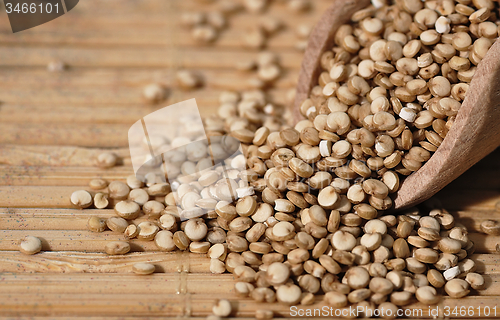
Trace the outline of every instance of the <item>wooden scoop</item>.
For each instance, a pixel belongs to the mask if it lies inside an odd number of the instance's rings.
[[[500,145],[500,39],[497,39],[477,68],[454,124],[439,148],[427,162],[417,171],[404,180],[394,199],[394,208],[399,209],[415,205],[429,198],[440,190]],[[337,0],[324,14],[311,34],[302,65],[298,83],[294,109],[294,115],[296,122],[303,118],[300,114],[300,105],[309,95],[311,89],[316,85],[321,70],[320,63],[321,54],[325,51],[332,48],[334,43],[333,39],[337,28],[343,24],[348,23],[353,13],[369,5],[370,1],[366,0],[356,1],[349,1]]]

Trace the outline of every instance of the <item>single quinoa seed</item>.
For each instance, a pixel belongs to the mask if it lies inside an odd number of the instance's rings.
[[[42,243],[40,239],[36,237],[32,236],[26,236],[21,242],[19,246],[19,250],[23,253],[28,255],[32,255],[37,253],[41,251],[42,247]]]

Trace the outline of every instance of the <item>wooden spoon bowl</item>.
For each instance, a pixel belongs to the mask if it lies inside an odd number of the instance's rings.
[[[484,58],[478,65],[454,124],[438,149],[432,156],[420,169],[404,179],[394,199],[394,209],[400,209],[415,205],[429,198],[491,152],[500,145],[500,39],[496,40]],[[312,32],[308,44],[302,64],[297,89],[294,110],[294,117],[296,121],[301,120],[300,107],[303,101],[307,99],[312,88],[316,85],[321,70],[320,59],[323,52],[333,47],[335,33],[339,26],[348,22],[353,13],[371,4],[369,0],[352,1],[336,0],[324,14]]]

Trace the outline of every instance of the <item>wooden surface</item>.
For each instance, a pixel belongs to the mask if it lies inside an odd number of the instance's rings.
[[[109,257],[102,252],[105,242],[122,237],[111,232],[96,234],[85,230],[86,219],[91,215],[112,216],[112,210],[74,210],[68,200],[72,191],[86,187],[90,179],[97,177],[123,180],[132,172],[127,146],[127,129],[137,119],[163,106],[195,97],[205,116],[217,109],[218,94],[224,89],[248,89],[248,81],[254,74],[233,70],[239,59],[254,59],[258,53],[242,49],[241,37],[261,16],[243,13],[230,21],[231,28],[223,32],[219,41],[213,46],[197,47],[187,31],[178,27],[179,12],[193,10],[212,10],[210,2],[173,0],[109,1],[85,0],[64,17],[27,31],[12,35],[5,12],[0,22],[0,181],[0,318],[29,317],[33,319],[72,319],[78,317],[97,319],[136,319],[142,317],[207,317],[216,298],[229,298],[233,304],[235,318],[253,318],[256,309],[271,309],[278,316],[290,317],[289,307],[277,304],[265,304],[235,297],[233,290],[234,280],[231,275],[213,275],[208,272],[209,261],[200,255],[181,253],[168,254],[156,252],[152,242],[133,240],[132,247],[136,252],[120,257]],[[487,288],[463,300],[445,299],[440,303],[441,317],[445,306],[497,306],[500,280],[500,263],[494,249],[500,238],[478,233],[480,221],[499,217],[495,207],[500,200],[500,152],[496,151],[439,193],[442,203],[468,228],[477,248],[474,258],[480,272],[485,274]],[[287,28],[270,39],[269,49],[280,54],[285,73],[270,91],[271,98],[284,102],[286,91],[295,87],[302,56],[294,47],[294,28]],[[265,14],[277,17],[290,26],[306,23],[312,26],[331,2],[327,0],[314,0],[314,10],[306,14],[291,14],[279,0]],[[177,68],[197,69],[206,76],[206,87],[195,91],[181,91],[173,79]],[[164,82],[171,90],[168,101],[156,106],[144,105],[141,96],[143,85],[157,81]],[[106,170],[93,167],[93,159],[104,148],[110,148],[124,157],[123,165]],[[31,257],[16,251],[19,240],[29,234],[43,238],[44,252]],[[139,261],[152,261],[157,267],[157,273],[147,278],[130,274],[131,265]],[[71,67],[64,73],[48,73],[45,66],[53,59],[61,59]],[[430,318],[428,307],[412,303],[410,310],[422,309],[424,314],[412,318]],[[323,306],[319,296],[315,308]],[[485,317],[476,310],[473,317]]]

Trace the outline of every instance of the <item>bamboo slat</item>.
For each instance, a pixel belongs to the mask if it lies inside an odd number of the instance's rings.
[[[144,277],[130,274],[132,266],[128,265],[128,274],[123,273],[91,274],[85,273],[59,274],[55,273],[41,274],[1,274],[0,279],[2,283],[2,293],[9,293],[14,294],[22,292],[44,294],[58,293],[63,294],[71,294],[85,292],[90,294],[102,292],[104,286],[107,294],[135,294],[139,295],[151,293],[162,294],[176,294],[183,290],[187,293],[199,295],[222,294],[234,294],[234,285],[237,281],[232,274],[226,274],[218,275],[202,273],[190,273],[180,274],[174,270],[168,273],[156,273],[150,276],[148,285],[144,286]],[[495,296],[500,280],[500,274],[486,276],[485,289],[480,291],[480,296]],[[181,289],[183,280],[186,285]]]
[[[286,1],[276,1],[276,3],[270,6],[265,9],[264,14],[268,13],[272,13],[272,16],[278,15],[278,17],[285,19],[291,19],[292,22],[294,17],[300,16],[304,16],[304,13],[296,13],[287,9]],[[196,1],[192,2],[180,1],[175,4],[179,10],[198,10],[200,9],[199,5]],[[331,5],[331,0],[315,0],[311,4],[312,10],[316,10],[321,11]],[[206,8],[209,9],[218,7],[216,2],[212,2],[212,4],[209,3]],[[258,14],[253,14],[254,18],[260,15]],[[280,16],[278,11],[282,11]]]
[[[45,88],[49,88],[53,89],[62,87],[75,89],[84,88],[94,88],[103,90],[104,88],[115,89],[112,87],[122,87],[122,89],[129,89],[135,87],[142,89],[142,87],[151,83],[158,82],[164,83],[172,90],[176,90],[180,89],[177,82],[175,70],[169,69],[132,69],[126,72],[126,78],[122,69],[104,69],[90,70],[82,68],[72,68],[65,72],[53,73],[49,72],[44,68],[38,68],[34,70],[22,68],[6,68],[0,75],[0,81],[4,87],[11,89],[20,85],[28,86],[32,89]],[[224,90],[236,90],[240,91],[251,88],[248,80],[255,76],[255,72],[237,71],[233,69],[225,70],[203,69],[195,70],[203,76],[205,88]],[[273,83],[273,87],[278,88],[294,88],[298,77],[298,70],[285,70],[283,74]],[[256,59],[257,55],[253,58]]]
[[[8,250],[6,251],[18,250],[20,241],[27,235],[35,236],[41,239],[42,243],[42,250],[47,251],[68,251],[91,252],[104,252],[104,248],[107,242],[112,241],[121,241],[126,240],[125,235],[115,233],[110,231],[106,231],[102,233],[94,233],[89,231],[55,230],[0,230],[0,250]],[[146,251],[150,252],[154,251],[158,251],[154,241],[150,241],[134,239],[130,241],[131,251],[137,251],[141,252]]]
[[[133,170],[131,166],[120,166],[109,169],[103,169],[95,167],[36,167],[32,166],[28,167],[9,167],[0,165],[0,185],[4,185],[8,186],[19,185],[59,186],[63,185],[70,186],[80,186],[87,189],[91,178],[101,178],[109,181],[118,180],[125,180],[129,175],[134,174]],[[88,159],[89,164],[93,164],[90,156]],[[124,160],[128,162],[129,158]]]
[[[44,209],[38,208],[34,209],[26,208],[0,208],[0,226],[5,229],[17,229],[21,230],[25,229],[36,230],[86,230],[86,220],[91,216],[97,216],[105,218],[115,215],[113,209],[105,209],[101,210],[95,209],[88,209],[84,210],[74,209]],[[480,222],[491,219],[498,219],[500,215],[487,211],[483,212],[467,212],[466,215],[463,211],[459,213],[457,223],[466,226],[469,232],[481,233]],[[458,214],[452,213],[456,216]]]
[[[171,26],[139,28],[131,32],[120,29],[97,32],[93,30],[84,29],[77,33],[56,31],[51,33],[45,32],[27,33],[20,36],[12,36],[12,34],[0,34],[0,41],[5,44],[14,45],[36,44],[66,46],[68,45],[82,47],[103,45],[110,48],[129,46],[137,46],[155,48],[169,46],[175,43],[176,48],[194,48],[200,45],[193,37],[190,29],[178,29],[178,33],[172,34],[169,28],[175,28],[173,22]],[[248,18],[242,21],[246,23],[241,27],[241,23],[238,18],[237,29],[224,30],[219,33],[216,41],[219,48],[236,49],[246,46],[245,38],[249,30],[255,27],[255,22],[250,22]],[[270,38],[266,48],[272,50],[286,50],[290,52],[302,52],[295,47],[295,44],[302,39],[298,37],[294,29],[285,29]]]
[[[89,210],[69,209],[31,209],[23,208],[19,209],[11,208],[0,208],[0,225],[2,229],[7,230],[88,230],[87,225],[87,221],[91,216],[95,216],[103,218],[108,218],[116,215],[112,209],[106,209],[102,210],[94,209]]]
[[[95,111],[97,106],[53,106],[49,108],[48,106],[25,105],[21,106],[10,104],[1,106],[0,111],[1,122],[6,123],[72,123],[76,124],[83,123],[89,123],[100,124],[104,123],[127,124],[133,123],[150,113],[162,107],[160,106],[154,106],[136,105],[128,106],[118,105],[108,106],[100,108],[98,113]],[[116,114],[122,114],[118,118]]]
[[[55,186],[48,188],[42,188],[34,186],[0,186],[0,207],[32,207],[47,208],[70,208],[71,204],[69,198],[75,187]]]
[[[67,123],[48,124],[40,123],[5,123],[0,126],[0,144],[14,144],[65,145],[89,147],[98,147],[119,148],[128,146],[128,130],[133,123],[140,119],[136,120],[127,124],[102,124],[84,123],[79,126],[79,131],[75,132],[73,124]],[[163,107],[177,102],[195,98],[202,115],[216,112],[221,91],[203,89],[191,92],[182,92],[177,94],[168,101],[163,103]],[[77,91],[77,97],[68,98],[75,104],[87,104],[86,99],[96,99],[99,94],[102,98],[104,104],[106,99],[112,100],[118,97],[110,93],[103,94],[99,89]],[[4,101],[14,101],[18,99],[36,100],[36,96],[43,91],[31,92],[23,92],[28,89],[10,90],[0,88],[0,93],[10,91]],[[286,89],[277,89],[269,92],[270,101],[280,104],[285,103]],[[50,103],[67,105],[66,96],[53,93],[41,94],[55,99]],[[137,92],[137,96],[132,97],[138,104],[142,93]],[[124,97],[123,103],[128,103]],[[31,96],[31,98],[20,98]]]
[[[239,49],[222,49],[210,47],[187,48],[177,55],[168,48],[142,48],[138,49],[132,48],[90,48],[60,47],[56,46],[51,48],[42,47],[35,50],[29,50],[16,46],[2,47],[2,58],[0,66],[44,67],[52,60],[59,59],[71,66],[80,67],[114,68],[118,67],[127,68],[148,68],[155,67],[159,68],[185,66],[191,68],[219,68],[226,69],[235,67],[237,62],[241,60],[247,61],[255,58],[257,52]],[[274,51],[280,54],[282,67],[298,70],[302,56],[302,52],[290,52],[276,49]]]
[[[114,87],[107,90],[103,90],[97,87],[84,87],[80,88],[70,87],[65,87],[58,89],[52,88],[44,90],[49,88],[37,88],[13,86],[15,87],[3,87],[0,92],[5,102],[29,105],[42,105],[42,103],[37,104],[36,101],[44,101],[43,105],[49,105],[49,107],[53,105],[102,105],[106,104],[127,105],[131,105],[146,104],[142,96],[143,87]],[[214,101],[218,96],[215,91],[205,98],[211,99],[210,102]]]
[[[121,256],[110,256],[104,253],[94,253],[72,252],[61,251],[55,252],[42,252],[31,257],[16,251],[0,251],[0,271],[14,273],[35,273],[40,276],[43,273],[53,273],[53,278],[57,278],[57,274],[64,276],[65,274],[86,273],[90,273],[103,279],[110,273],[117,273],[124,275],[131,272],[133,264],[141,262],[153,263],[156,268],[155,272],[162,273],[175,273],[182,272],[205,273],[207,277],[211,276],[209,270],[210,260],[202,254],[198,254],[178,252],[173,253],[157,252],[136,252]],[[2,274],[1,278],[8,274]],[[107,275],[98,275],[103,273]]]
[[[500,212],[497,211],[487,210],[482,211],[476,210],[472,211],[455,211],[451,213],[456,217],[456,221],[463,225],[467,228],[469,232],[481,232],[480,226],[483,221],[490,220],[500,219]]]
[[[235,293],[233,287],[236,282],[231,274],[218,275],[189,273],[181,275],[175,271],[168,273],[163,273],[153,274],[148,281],[148,285],[145,285],[145,278],[132,274],[66,274],[63,276],[56,274],[41,275],[37,274],[28,278],[26,273],[20,277],[17,275],[2,275],[0,278],[2,282],[2,292],[14,294],[24,292],[35,294],[47,294],[56,293],[65,295],[74,293],[83,292],[91,294],[98,294],[102,292],[102,288],[106,288],[106,294],[159,294],[164,295],[180,293],[182,289],[191,294],[198,294],[202,295]],[[185,280],[185,287],[181,289],[182,284]],[[128,269],[131,273],[131,266],[129,263]],[[228,287],[231,287],[228,293]]]
[[[500,260],[500,256],[497,254],[474,254],[470,257],[476,264],[476,272],[487,275],[494,275],[500,273],[500,268],[499,264]]]
[[[115,5],[108,6],[106,2],[88,0],[81,3],[73,10],[69,14],[68,18],[55,20],[34,29],[32,33],[65,32],[63,29],[74,31],[68,34],[68,37],[84,30],[100,31],[113,30],[121,30],[125,27],[143,28],[149,31],[160,28],[178,27],[180,18],[179,12],[206,12],[218,9],[217,3],[211,4],[205,2],[202,6],[184,1],[174,0],[165,1],[161,0],[153,1],[148,1],[146,7],[140,2],[122,3],[118,9]],[[306,23],[310,25],[314,23],[322,12],[331,4],[331,0],[313,0],[313,9],[304,14],[296,14],[287,9],[285,5],[277,2],[270,6],[263,15],[252,14],[242,11],[230,17],[231,22],[240,28],[253,28],[263,16],[270,16],[288,24],[290,28]],[[1,24],[0,31],[17,37],[30,37],[23,34],[11,34],[10,24]],[[157,3],[150,6],[149,3]],[[121,14],[115,14],[119,10]],[[95,10],[96,6],[100,10]]]
[[[96,124],[83,124],[79,126],[80,132],[75,132],[73,124],[53,124],[49,125],[45,124],[11,124],[9,123],[0,125],[0,143],[7,144],[16,144],[20,145],[27,144],[54,145],[59,145],[89,147],[105,148],[122,147],[128,147],[128,130],[132,124],[128,125],[124,124],[108,124],[104,125]]]
[[[19,314],[42,315],[67,315],[75,312],[82,316],[105,316],[109,315],[146,316],[190,316],[205,317],[210,314],[215,298],[207,295],[197,294],[164,294],[160,295],[151,293],[143,294],[108,294],[104,293],[84,294],[80,293],[63,295],[56,293],[32,294],[0,294],[0,310],[2,314],[14,316]],[[443,317],[446,307],[452,311],[454,307],[470,307],[474,308],[469,318],[484,318],[484,307],[489,307],[491,313],[495,310],[498,317],[498,310],[496,297],[482,297],[470,297],[465,301],[469,302],[464,306],[464,300],[445,298],[436,306],[429,307],[419,303],[415,303],[403,308],[409,312],[407,318],[417,319]],[[239,298],[229,293],[217,295],[218,297],[227,299],[231,301],[234,312],[231,316],[244,317],[253,317],[256,309],[266,309],[271,310],[278,316],[291,317],[293,309],[282,304],[259,303],[246,298]],[[330,310],[318,297],[315,304],[308,306],[300,306],[296,309],[320,309],[324,307]],[[438,310],[438,314],[433,317],[430,310]],[[335,308],[332,308],[332,316],[335,316]],[[478,311],[477,307],[481,307],[481,315]]]
[[[74,166],[78,166],[81,173],[88,173],[84,167],[90,167],[95,166],[95,162],[96,156],[104,151],[104,149],[96,149],[68,146],[53,146],[27,145],[23,146],[15,145],[0,145],[0,164],[5,165],[0,167],[0,175],[5,181],[18,179],[24,173],[32,177],[40,174],[40,178],[46,178],[45,173],[49,174],[55,170],[50,167]],[[122,160],[124,165],[131,166],[129,148],[113,149],[107,149],[107,151],[111,151],[117,154]],[[115,169],[104,170],[95,168],[94,176],[98,176],[102,174],[108,174]],[[19,169],[14,169],[13,166],[23,166]]]
[[[121,106],[125,111],[128,106],[135,107],[138,105],[147,105],[142,96],[143,88],[131,88],[117,87],[108,91],[104,91],[97,88],[66,88],[61,90],[63,94],[59,94],[54,90],[33,89],[21,87],[11,88],[0,88],[0,93],[4,98],[5,103],[12,104],[34,105],[48,109],[54,106],[62,107],[65,106],[92,106],[95,110],[99,110],[102,106],[108,104],[116,106]],[[178,91],[171,93],[167,100],[157,104],[158,109],[168,106],[175,103],[195,98],[202,117],[216,112],[219,105],[219,99],[220,95],[223,90],[211,90],[203,89],[191,91]],[[288,89],[275,89],[268,91],[269,101],[278,104],[285,104]],[[126,124],[130,125],[139,119]],[[5,133],[9,130],[4,129]],[[38,96],[41,100],[36,99]],[[9,124],[2,124],[4,126]]]
[[[73,231],[80,230],[87,231],[87,221],[90,217],[95,216],[102,218],[107,218],[117,216],[113,209],[88,209],[84,210],[76,209],[42,209],[38,208],[34,209],[24,208],[0,208],[0,226],[5,230],[60,230]],[[148,220],[147,216],[143,215],[130,221],[135,224]]]

